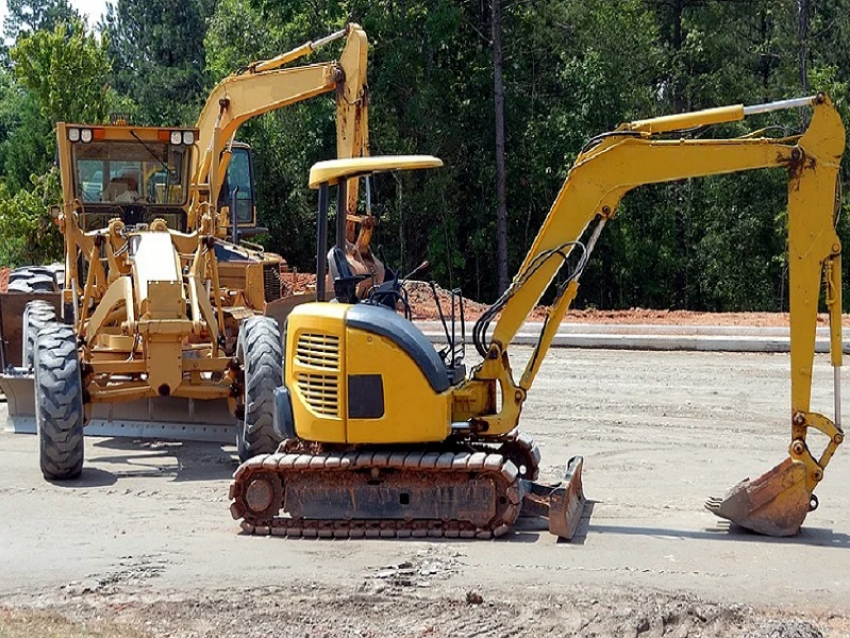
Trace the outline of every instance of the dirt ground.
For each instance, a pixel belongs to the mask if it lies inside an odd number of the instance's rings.
[[[703,500],[781,461],[788,443],[788,356],[780,355],[679,352],[660,353],[557,349],[547,358],[523,412],[523,425],[542,447],[544,479],[556,481],[569,455],[585,455],[584,489],[591,500],[575,541],[560,544],[537,524],[525,522],[503,539],[493,541],[343,540],[319,541],[243,536],[228,514],[227,485],[236,464],[233,446],[88,438],[86,466],[80,482],[50,485],[39,476],[35,437],[0,433],[0,567],[0,637],[41,636],[176,637],[327,636],[332,637],[583,636],[745,636],[779,638],[850,636],[850,493],[850,467],[845,450],[839,449],[818,491],[820,503],[796,538],[769,539],[730,527],[701,508]],[[827,357],[817,358],[812,407],[831,414],[832,376]],[[517,348],[515,365],[522,366],[529,350]]]

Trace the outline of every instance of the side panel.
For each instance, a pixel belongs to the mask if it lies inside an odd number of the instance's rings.
[[[347,407],[348,427],[348,442],[353,443],[414,443],[443,441],[448,435],[450,430],[450,391],[436,394],[420,369],[401,348],[388,339],[359,329],[348,328],[346,338],[346,381],[350,392]],[[373,418],[356,418],[361,415],[380,415]]]
[[[346,393],[345,374],[345,316],[348,306],[340,304],[314,302],[297,306],[290,314],[286,325],[285,364],[285,383],[291,394],[294,423],[298,436],[306,440],[329,443],[346,443],[345,419]]]
[[[0,294],[0,338],[3,342],[5,365],[17,367],[22,365],[23,328],[22,324],[23,316],[27,303],[34,300],[44,300],[53,304],[56,311],[57,317],[61,316],[61,297],[59,293],[42,292],[38,293],[24,293],[14,292]]]

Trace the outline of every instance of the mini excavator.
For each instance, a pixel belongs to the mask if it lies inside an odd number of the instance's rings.
[[[584,506],[581,456],[570,460],[562,483],[547,486],[536,482],[540,454],[530,437],[517,429],[522,406],[559,325],[578,290],[579,279],[600,233],[625,193],[640,185],[765,168],[787,170],[791,338],[791,440],[788,458],[762,476],[736,485],[724,499],[709,499],[708,510],[753,531],[774,536],[795,535],[817,500],[813,493],[844,435],[840,425],[841,305],[840,244],[835,230],[837,177],[846,138],[839,115],[825,94],[804,98],[746,107],[738,105],[631,122],[591,140],[580,153],[511,286],[474,324],[473,341],[482,361],[467,373],[450,348],[442,358],[417,327],[394,309],[404,293],[398,279],[375,287],[365,301],[358,301],[353,288],[360,279],[345,268],[345,210],[337,212],[336,245],[327,253],[336,303],[308,303],[293,310],[286,323],[283,385],[276,390],[275,427],[284,441],[276,453],[256,456],[239,466],[230,489],[231,512],[246,531],[258,534],[323,537],[497,537],[507,533],[520,515],[546,517],[550,532],[565,540],[573,537]],[[319,191],[318,255],[324,255],[329,186],[337,186],[343,203],[347,179],[383,171],[438,167],[441,160],[427,156],[331,160],[312,167],[309,184]],[[688,131],[788,108],[812,108],[811,122],[801,136],[766,137],[766,129],[731,139],[692,138]],[[831,362],[835,371],[835,420],[810,410],[817,313],[822,280],[830,319]],[[562,267],[566,269],[527,365],[516,380],[507,353],[514,336]],[[809,447],[812,428],[827,440],[819,455]]]

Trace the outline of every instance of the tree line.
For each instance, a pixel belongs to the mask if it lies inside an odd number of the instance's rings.
[[[431,153],[444,159],[444,169],[375,179],[373,207],[382,218],[372,246],[388,266],[404,272],[428,258],[431,277],[445,287],[462,287],[466,296],[492,302],[522,260],[578,152],[588,139],[625,121],[734,103],[753,104],[827,91],[850,126],[850,0],[182,0],[117,0],[91,30],[66,0],[8,0],[0,89],[0,263],[14,265],[46,261],[58,255],[60,239],[45,214],[46,205],[59,197],[52,130],[56,120],[102,122],[117,112],[142,125],[192,125],[210,88],[233,70],[330,33],[351,20],[363,25],[369,37],[370,136],[372,154]],[[643,187],[629,194],[604,232],[584,276],[577,305],[604,308],[653,307],[718,311],[787,309],[786,176],[780,169]],[[310,164],[335,156],[334,100],[321,97],[248,122],[238,136],[254,147],[258,209],[271,234],[263,242],[300,270],[313,270],[316,196],[305,184]],[[792,134],[805,128],[805,113],[792,111],[760,116],[755,125]],[[848,196],[841,196],[839,235],[848,247]],[[722,126],[723,135],[741,135],[749,124]],[[315,61],[334,54],[321,49]],[[844,162],[842,183],[850,176]]]

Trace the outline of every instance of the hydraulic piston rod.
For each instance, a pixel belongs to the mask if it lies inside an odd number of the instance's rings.
[[[817,99],[817,96],[811,96],[800,98],[784,100],[743,107],[745,117],[747,116],[783,110],[798,108],[803,108],[813,105]]]
[[[306,43],[297,48],[269,60],[253,64],[248,68],[255,72],[259,73],[275,69],[303,56],[307,55],[319,48],[329,43],[344,37],[347,33],[347,29],[342,29],[318,40]]]

